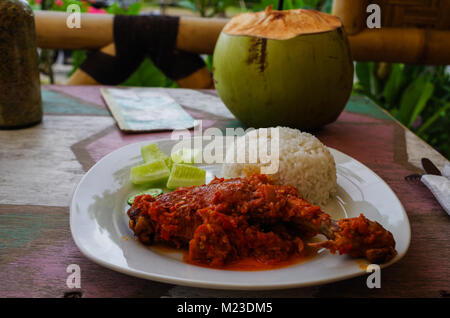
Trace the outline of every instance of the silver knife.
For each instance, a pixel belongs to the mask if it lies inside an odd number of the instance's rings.
[[[448,177],[447,168],[444,168],[445,176],[443,176],[439,169],[427,158],[421,158],[422,166],[426,173],[426,175],[423,175],[420,180],[425,184],[435,197],[444,210],[450,215],[450,178]],[[447,167],[448,163],[447,162],[446,167]]]

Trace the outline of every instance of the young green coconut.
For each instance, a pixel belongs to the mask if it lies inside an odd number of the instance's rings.
[[[267,127],[280,125],[303,129],[310,129],[319,127],[335,121],[344,108],[351,92],[353,80],[353,65],[348,44],[341,21],[337,17],[317,11],[300,9],[295,10],[277,11],[269,7],[264,11],[237,15],[228,22],[221,33],[214,50],[213,68],[214,82],[220,97],[233,114],[243,123],[252,127]]]

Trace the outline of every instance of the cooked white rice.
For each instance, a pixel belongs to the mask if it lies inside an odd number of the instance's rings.
[[[272,174],[268,174],[276,184],[295,186],[303,197],[313,204],[321,205],[326,204],[329,199],[336,193],[337,186],[336,179],[336,169],[334,159],[327,147],[311,134],[302,132],[298,130],[285,127],[277,127],[279,140],[271,139],[276,137],[277,133],[271,134],[271,128],[263,128],[256,130],[250,131],[245,136],[239,137],[233,145],[234,153],[227,148],[226,162],[223,166],[223,173],[225,178],[243,177],[250,172],[261,172],[261,167],[268,166],[268,164],[260,164],[265,161],[260,159],[259,151],[249,152],[249,145],[251,141],[256,142],[269,142],[268,149],[271,149],[271,142],[279,145],[279,167],[277,172]],[[236,153],[246,153],[245,163],[236,163]],[[249,154],[253,154],[257,156],[257,163],[249,163]]]

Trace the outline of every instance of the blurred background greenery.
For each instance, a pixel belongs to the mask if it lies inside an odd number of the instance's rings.
[[[397,63],[355,62],[355,84],[353,90],[353,94],[365,95],[386,110],[404,125],[420,136],[448,159],[450,155],[450,74],[448,66],[438,66],[408,65]],[[206,17],[229,17],[242,12],[262,10],[269,5],[278,6],[278,0],[254,0],[250,1],[238,0],[28,0],[34,10],[53,10],[66,11],[68,4],[79,4],[82,12],[88,12],[98,14],[129,14],[133,15],[149,13],[158,14],[191,15]],[[154,66],[150,60],[146,59],[132,76],[122,84],[126,86],[177,87],[176,83],[166,77]],[[284,0],[284,9],[303,8],[313,9],[330,13],[332,8],[332,0]],[[43,81],[55,82],[53,70],[59,52],[40,50],[40,65],[41,73],[45,76]],[[70,76],[82,62],[87,54],[83,51],[64,52],[64,62],[71,65],[70,70],[64,76]],[[206,64],[211,67],[212,56],[205,56]]]

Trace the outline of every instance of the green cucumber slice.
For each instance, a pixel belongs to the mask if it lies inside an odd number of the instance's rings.
[[[164,160],[159,160],[157,161],[151,162],[136,166],[132,167],[130,173],[130,181],[134,184],[154,184],[165,181],[170,176],[170,171],[166,164]]]
[[[170,157],[166,160],[165,161],[165,162],[170,171],[171,171],[174,163],[171,157]]]
[[[155,143],[152,143],[141,147],[141,152],[144,162],[147,163],[156,161],[161,160],[165,160],[166,164],[167,165],[169,157],[163,152],[160,149]]]
[[[195,163],[195,159],[199,156],[201,150],[197,149],[186,148],[182,148],[171,154],[171,159],[172,159],[174,163],[183,164],[191,164]]]
[[[130,206],[133,204],[135,197],[146,194],[151,196],[156,197],[163,193],[163,190],[159,188],[152,188],[129,196],[127,200],[127,202]]]
[[[182,164],[178,164],[174,163],[167,184],[167,188],[171,189],[175,189],[179,187],[183,187],[196,186],[201,185],[205,183],[206,175],[206,171],[199,168],[191,165]]]

